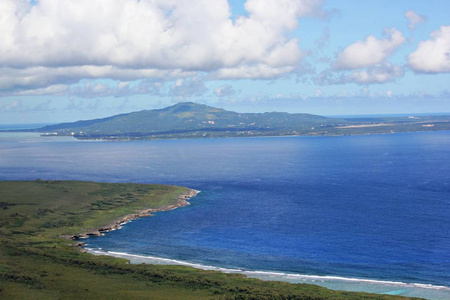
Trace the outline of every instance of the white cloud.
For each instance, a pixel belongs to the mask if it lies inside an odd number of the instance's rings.
[[[32,96],[53,95],[63,95],[69,90],[69,86],[61,84],[55,84],[57,85],[52,85],[41,88],[33,88],[19,89],[15,90],[13,94],[16,96]],[[12,93],[8,92],[1,92],[0,95],[9,95]]]
[[[426,16],[421,15],[417,14],[414,10],[408,10],[405,14],[405,16],[408,20],[408,25],[409,29],[414,30],[416,29],[416,25],[422,23],[426,22],[427,18]]]
[[[415,72],[432,73],[446,73],[450,72],[450,26],[441,26],[438,30],[434,31],[430,34],[431,39],[420,42],[416,50],[408,56],[408,64]]]
[[[296,39],[287,37],[286,33],[297,28],[298,18],[306,16],[319,16],[324,14],[321,8],[326,0],[279,0],[249,0],[244,4],[249,16],[241,16],[232,21],[230,6],[226,0],[209,1],[205,0],[186,1],[182,0],[41,0],[30,6],[28,1],[2,0],[0,4],[0,20],[2,35],[0,46],[0,74],[10,73],[15,76],[0,76],[0,89],[37,88],[68,82],[76,82],[82,78],[111,78],[119,80],[131,80],[139,78],[174,76],[191,72],[206,72],[217,78],[272,78],[291,71],[302,60],[303,54]]]
[[[260,64],[253,66],[242,66],[231,68],[222,68],[213,74],[208,78],[215,79],[237,79],[235,78],[244,79],[252,79],[256,78],[265,79],[269,79],[281,76],[288,73],[292,72],[295,68],[290,66],[275,68],[266,65]]]
[[[322,90],[318,89],[315,91],[315,97],[321,97],[323,93]]]
[[[207,92],[208,90],[204,83],[202,79],[197,77],[185,79],[178,79],[174,85],[170,87],[169,95],[175,97],[179,97],[183,98],[185,97],[200,96]]]
[[[16,94],[23,90],[27,90],[44,89],[52,85],[66,84],[67,85],[76,83],[81,79],[97,79],[108,78],[120,81],[131,81],[143,78],[174,78],[194,76],[197,72],[187,72],[180,70],[135,69],[127,68],[123,69],[111,66],[66,66],[64,67],[45,67],[15,68],[0,68],[0,90],[4,94]]]
[[[319,39],[315,40],[315,44],[318,50],[322,50],[324,48],[329,44],[330,34],[330,29],[329,27],[325,27],[321,36]]]
[[[389,56],[393,54],[398,47],[403,44],[406,40],[402,33],[394,28],[392,29],[385,29],[385,34],[389,34],[389,37],[382,39],[378,39],[372,35],[367,36],[364,41],[358,41],[346,47],[344,50],[337,54],[337,58],[333,68],[341,70],[344,69],[354,69],[368,67],[384,62]]]
[[[331,69],[326,69],[324,70],[318,74],[314,80],[315,83],[319,85],[327,85],[344,84],[348,83],[348,79],[346,75],[341,72],[337,72]]]
[[[227,84],[219,87],[214,90],[214,94],[219,97],[221,97],[232,96],[236,94],[236,92],[232,87],[232,86]]]
[[[338,71],[331,69],[327,69],[318,74],[317,78],[315,79],[315,83],[322,85],[337,85],[353,83],[364,85],[373,84],[379,84],[395,80],[404,75],[403,67],[390,63],[383,63],[368,67],[365,69],[349,71]]]
[[[108,97],[124,97],[128,96],[141,94],[154,95],[158,95],[163,85],[162,83],[157,81],[151,80],[143,80],[137,83],[133,84],[129,82],[117,82],[116,86],[110,85],[100,82],[94,82],[88,81],[83,84],[77,85],[71,87],[67,87],[68,91],[67,93],[71,96],[75,96],[85,98]]]
[[[400,66],[388,63],[384,63],[386,64],[377,65],[373,67],[368,68],[367,70],[355,71],[349,76],[350,81],[360,84],[385,83],[386,82],[395,80],[395,79],[404,75],[404,71]]]
[[[10,104],[1,108],[1,111],[6,112],[13,111],[17,111],[19,110],[21,106],[21,102],[19,100],[15,100]]]

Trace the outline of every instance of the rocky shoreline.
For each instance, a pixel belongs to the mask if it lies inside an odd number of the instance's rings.
[[[187,200],[197,195],[199,191],[191,189],[188,192],[184,193],[177,197],[175,204],[164,206],[159,208],[149,209],[142,210],[132,214],[129,214],[119,219],[114,221],[108,225],[101,227],[97,229],[90,230],[86,232],[68,237],[73,240],[77,240],[87,238],[91,236],[102,236],[106,232],[122,228],[121,226],[131,221],[144,217],[153,216],[153,213],[172,210],[181,207],[186,206],[191,204]],[[81,247],[85,246],[85,243],[81,242],[77,242],[74,246]]]

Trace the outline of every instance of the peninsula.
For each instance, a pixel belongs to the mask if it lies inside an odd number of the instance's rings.
[[[0,183],[0,299],[110,299],[116,298],[133,299],[406,299],[398,296],[333,291],[314,285],[264,281],[257,279],[251,279],[239,274],[226,274],[215,271],[201,270],[183,266],[151,265],[131,265],[127,260],[106,256],[96,256],[79,250],[82,243],[73,239],[91,234],[98,235],[105,231],[116,228],[130,219],[149,215],[153,212],[167,210],[186,205],[189,198],[198,193],[188,188],[160,185],[108,183],[38,180],[32,181],[4,181]]]
[[[149,110],[117,115],[106,118],[65,123],[47,126],[33,130],[47,136],[72,136],[78,139],[127,140],[163,139],[190,138],[275,136],[310,135],[347,135],[441,130],[450,130],[450,116],[418,116],[370,118],[333,118],[301,113],[294,114],[277,112],[257,113],[239,113],[209,106],[190,102],[184,102],[163,109]]]

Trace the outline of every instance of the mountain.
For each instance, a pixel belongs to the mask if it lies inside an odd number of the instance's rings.
[[[192,102],[184,102],[163,109],[147,110],[112,116],[106,118],[73,122],[47,126],[34,130],[45,135],[71,135],[79,139],[135,140],[146,139],[189,138],[212,137],[263,136],[306,135],[333,135],[354,134],[387,133],[402,131],[444,130],[450,129],[450,116],[417,117],[364,118],[352,119],[330,118],[316,115],[300,113],[291,114],[278,112],[256,113],[239,113]]]
[[[50,133],[54,135],[73,135],[79,138],[129,138],[186,137],[217,136],[234,136],[263,135],[298,134],[311,131],[311,127],[326,127],[346,123],[344,120],[324,117],[315,115],[298,113],[294,114],[276,112],[266,113],[239,113],[190,102],[184,102],[163,109],[147,110],[117,115],[100,119],[80,121],[46,126],[36,131]]]

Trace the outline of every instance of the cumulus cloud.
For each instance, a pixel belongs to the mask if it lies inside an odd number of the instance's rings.
[[[119,82],[114,86],[109,85],[101,82],[92,82],[88,81],[83,84],[74,86],[69,88],[67,94],[71,96],[75,96],[85,98],[108,97],[125,97],[133,95],[145,94],[150,95],[159,95],[160,90],[163,86],[163,83],[157,81],[149,80],[143,80],[135,84],[128,82]]]
[[[408,20],[408,28],[412,30],[415,30],[418,24],[426,22],[427,18],[426,16],[421,15],[417,14],[414,10],[408,10],[405,14],[405,16]]]
[[[404,74],[403,68],[397,65],[392,64],[388,63],[378,65],[371,67],[366,70],[358,71],[353,72],[349,77],[350,81],[361,84],[384,83],[390,81],[392,81],[399,77],[403,76]]]
[[[187,1],[181,0],[41,0],[32,5],[28,1],[2,0],[0,4],[0,19],[2,38],[0,45],[0,74],[10,73],[14,76],[0,76],[0,89],[41,88],[55,84],[76,82],[82,78],[111,78],[124,81],[133,79],[185,75],[191,72],[206,72],[217,78],[273,78],[290,71],[301,61],[304,53],[298,48],[298,39],[287,37],[286,33],[298,28],[298,18],[308,16],[320,16],[324,14],[322,7],[326,0],[247,0],[245,5],[248,15],[232,19],[229,3],[225,0],[208,1],[204,0]]]
[[[236,92],[232,87],[232,86],[227,84],[219,87],[214,90],[214,94],[219,97],[221,97],[232,96],[236,94]]]
[[[322,71],[314,78],[314,82],[319,85],[330,85],[345,84],[349,82],[348,77],[340,72],[337,72],[331,69],[326,69]]]
[[[82,79],[100,79],[107,78],[119,81],[131,81],[143,78],[174,78],[194,76],[197,72],[187,72],[179,70],[136,69],[127,68],[122,69],[112,66],[88,66],[45,67],[13,68],[0,68],[0,94],[18,95],[17,94],[40,92],[48,91],[50,95],[56,93],[55,87],[61,88],[62,85],[70,85],[78,82]]]
[[[13,95],[18,96],[35,96],[52,95],[59,96],[63,95],[69,90],[69,86],[68,85],[60,84],[55,84],[57,85],[52,85],[40,88],[31,88],[25,87],[27,88],[16,89],[12,91],[0,91],[0,95],[3,96],[9,96]]]
[[[204,84],[203,80],[197,77],[192,78],[184,79],[178,79],[174,85],[170,87],[169,95],[175,97],[180,97],[180,98],[196,96],[200,96],[207,92],[208,90]]]
[[[295,70],[295,67],[291,66],[281,67],[277,68],[273,68],[266,65],[261,64],[253,66],[242,66],[230,68],[223,68],[219,70],[213,74],[207,77],[210,79],[253,79],[257,78],[262,79],[269,79],[279,77],[283,75],[291,72]]]
[[[428,73],[446,73],[450,72],[450,26],[441,26],[438,30],[434,31],[430,34],[431,39],[420,42],[416,50],[408,56],[408,64],[415,72]]]
[[[378,39],[372,35],[367,36],[364,41],[358,41],[348,46],[342,51],[337,54],[337,58],[334,64],[334,68],[339,70],[348,69],[354,69],[367,67],[382,63],[391,55],[395,52],[398,47],[403,44],[406,40],[402,33],[394,28],[392,29],[385,29],[385,34],[390,35],[384,39]]]
[[[355,70],[350,72],[344,71],[344,72],[331,69],[327,69],[319,73],[315,81],[318,85],[339,85],[343,84],[354,83],[362,85],[375,84],[379,84],[395,80],[400,77],[404,76],[404,71],[403,67],[390,63],[384,63],[376,65],[360,70]]]

